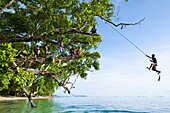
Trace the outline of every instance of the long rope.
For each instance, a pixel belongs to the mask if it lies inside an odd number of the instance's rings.
[[[149,57],[147,57],[147,55],[138,47],[125,36],[120,32],[114,28],[114,27],[109,24],[108,25],[113,29],[125,39],[137,49],[149,59]],[[158,76],[158,81],[160,81],[160,74],[158,72],[159,78]]]
[[[137,49],[143,54],[146,56],[146,54],[138,47],[125,36],[120,32],[114,28],[114,27],[109,24],[108,25],[113,29],[125,39],[132,45]]]

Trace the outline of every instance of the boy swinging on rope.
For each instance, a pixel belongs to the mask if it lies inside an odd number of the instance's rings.
[[[147,69],[149,69],[149,71],[152,67],[152,70],[157,72],[158,74],[162,72],[158,70],[156,70],[157,63],[157,59],[155,58],[155,54],[152,54],[152,57],[151,57],[147,55],[146,56],[151,59],[149,60],[152,62],[149,68],[148,66]]]

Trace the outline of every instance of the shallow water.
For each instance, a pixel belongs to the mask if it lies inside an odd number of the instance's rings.
[[[71,112],[78,113],[170,113],[170,97],[125,97],[114,96],[110,97],[63,97],[55,98],[44,100],[34,100],[34,101],[37,106],[37,108],[31,108],[29,102],[27,101],[8,101],[0,102],[0,113],[73,113]]]

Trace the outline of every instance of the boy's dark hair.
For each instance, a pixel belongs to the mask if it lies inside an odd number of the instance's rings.
[[[155,54],[152,54],[152,57],[155,57]]]

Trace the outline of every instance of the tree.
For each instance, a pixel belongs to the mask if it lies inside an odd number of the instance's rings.
[[[0,7],[1,11],[0,18],[0,60],[0,91],[7,93],[11,91],[18,91],[23,92],[27,96],[32,107],[36,107],[31,98],[32,96],[37,95],[52,95],[56,89],[60,86],[64,88],[66,92],[71,93],[70,89],[74,88],[75,80],[73,83],[69,81],[72,76],[76,77],[80,77],[86,79],[88,71],[99,70],[99,63],[100,53],[96,52],[91,52],[90,50],[96,49],[102,40],[102,36],[96,33],[91,33],[90,30],[92,27],[97,25],[96,18],[100,18],[112,24],[116,27],[120,26],[133,25],[138,24],[127,24],[121,23],[117,25],[112,22],[110,18],[114,13],[114,4],[109,1],[111,0],[91,0],[90,2],[77,0],[10,0],[6,1],[0,1]],[[58,49],[62,39],[64,39],[63,43],[65,46],[65,50],[67,54],[59,54]],[[36,58],[34,56],[35,45],[40,45],[40,51],[41,49],[40,57]],[[77,49],[81,46],[81,55],[71,55],[71,53],[73,46]],[[50,55],[45,56],[44,47],[47,44],[49,44]]]

